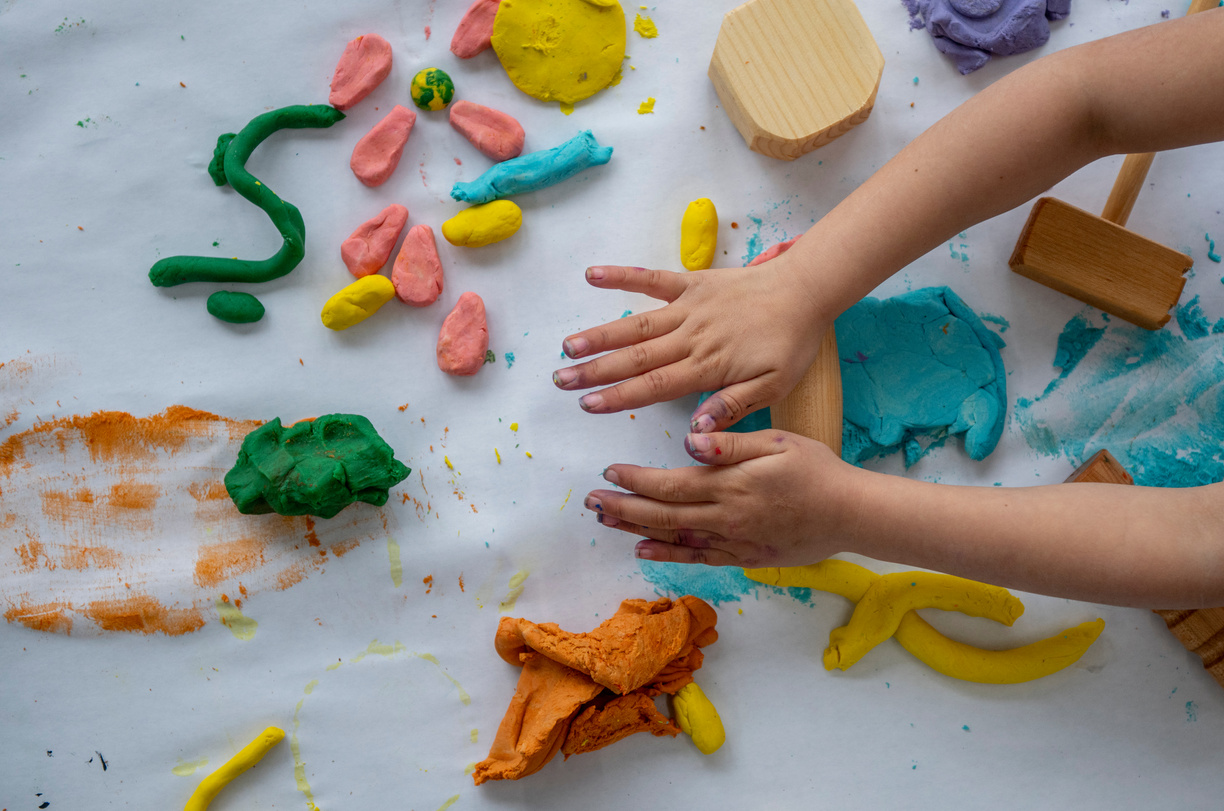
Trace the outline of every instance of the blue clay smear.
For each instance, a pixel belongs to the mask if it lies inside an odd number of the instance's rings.
[[[656,593],[665,596],[677,597],[690,594],[712,603],[716,606],[723,602],[737,602],[747,595],[756,596],[762,590],[767,592],[785,593],[798,601],[810,604],[812,590],[808,588],[792,587],[783,589],[765,585],[747,578],[740,567],[733,566],[715,567],[676,563],[639,561],[642,576],[655,587]]]
[[[613,151],[612,147],[600,146],[590,130],[586,130],[564,143],[551,149],[531,153],[496,164],[473,181],[455,183],[450,195],[458,201],[474,204],[481,204],[497,199],[538,190],[563,181],[588,168],[608,163]]]

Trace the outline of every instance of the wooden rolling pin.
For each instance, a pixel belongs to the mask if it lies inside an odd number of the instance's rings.
[[[834,328],[830,326],[823,338],[815,360],[804,376],[784,400],[771,408],[771,423],[774,428],[799,434],[826,444],[840,457],[842,441],[842,391],[838,351]]]

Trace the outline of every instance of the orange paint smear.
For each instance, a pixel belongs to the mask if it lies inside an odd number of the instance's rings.
[[[187,488],[189,493],[199,502],[224,500],[228,498],[228,493],[222,481],[215,481],[207,483],[194,483]]]
[[[241,538],[234,541],[201,547],[195,565],[194,580],[197,585],[206,588],[213,587],[234,575],[251,571],[264,563],[264,544],[253,538]]]
[[[432,590],[432,585],[434,579],[432,575],[429,575],[422,579],[423,584],[427,587],[426,594],[430,593]]]
[[[9,623],[18,622],[33,630],[47,632],[70,634],[73,624],[73,620],[70,614],[71,608],[67,606],[57,603],[31,604],[23,601],[20,605],[11,608],[3,614]]]
[[[465,591],[464,580],[462,573],[458,576],[458,584],[462,593]]]
[[[103,630],[148,633],[160,632],[169,635],[179,635],[195,631],[204,626],[203,615],[198,608],[182,609],[170,609],[149,595],[131,595],[125,600],[97,600],[75,609],[92,620]]]

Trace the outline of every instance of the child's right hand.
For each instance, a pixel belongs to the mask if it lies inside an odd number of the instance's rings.
[[[749,269],[715,269],[683,273],[618,266],[589,267],[585,275],[591,286],[642,293],[667,302],[663,308],[626,317],[570,336],[563,341],[564,353],[575,360],[606,352],[611,353],[553,373],[553,381],[561,389],[572,390],[609,386],[581,397],[580,406],[590,413],[611,413],[644,406],[701,391],[716,390],[692,415],[692,429],[699,434],[722,430],[749,413],[780,401],[795,385],[813,361],[831,316],[822,312],[817,299],[790,268],[787,254]]]

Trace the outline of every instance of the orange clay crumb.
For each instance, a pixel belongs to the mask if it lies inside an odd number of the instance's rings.
[[[731,228],[733,229],[737,229],[739,227],[737,222],[733,221],[731,224]]]

